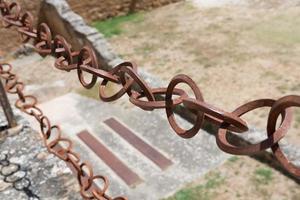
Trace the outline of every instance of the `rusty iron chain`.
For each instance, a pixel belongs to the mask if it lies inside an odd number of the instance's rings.
[[[271,148],[274,154],[277,159],[287,171],[298,178],[300,178],[300,168],[291,163],[282,151],[278,143],[287,133],[291,123],[292,117],[292,111],[290,107],[300,107],[300,96],[292,95],[283,97],[278,100],[268,99],[261,99],[252,101],[244,104],[232,112],[227,112],[221,109],[215,107],[205,102],[200,89],[190,77],[181,74],[174,77],[166,88],[151,88],[141,77],[138,73],[137,65],[133,62],[124,62],[107,71],[101,68],[97,61],[94,50],[87,46],[83,47],[80,51],[74,51],[70,43],[62,36],[58,35],[54,36],[46,23],[39,24],[36,29],[33,26],[33,17],[28,11],[22,14],[22,10],[19,4],[14,2],[9,4],[2,0],[0,0],[0,9],[2,16],[4,28],[9,28],[15,26],[20,34],[23,42],[34,41],[36,51],[42,56],[51,55],[56,56],[55,67],[66,72],[77,70],[78,78],[83,87],[88,89],[93,87],[96,83],[98,78],[103,79],[99,86],[99,98],[105,102],[115,101],[127,93],[130,102],[144,110],[165,109],[169,123],[175,132],[182,138],[190,138],[196,135],[202,126],[205,120],[218,126],[219,128],[216,138],[216,142],[220,149],[228,153],[239,155],[250,155]],[[43,116],[42,112],[36,105],[37,101],[35,97],[31,96],[25,96],[22,92],[24,84],[18,80],[15,74],[10,73],[11,66],[7,65],[7,69],[1,68],[1,75],[6,81],[6,88],[9,93],[17,93],[19,98],[15,105],[28,114],[32,115],[40,122],[42,134],[46,145],[50,152],[55,154],[62,159],[73,164],[77,170],[79,175],[82,176],[81,168],[77,161],[78,155],[71,150],[72,142],[66,138],[62,138],[60,134],[60,130],[58,126],[51,126],[48,118]],[[226,138],[229,131],[240,133],[248,131],[248,124],[240,117],[249,112],[262,107],[270,107],[270,111],[268,116],[267,131],[268,135],[267,139],[256,144],[245,146],[237,146]],[[185,108],[196,112],[196,119],[193,127],[187,130],[181,128],[175,120],[174,111],[175,105],[183,104]],[[88,189],[94,179],[102,179],[105,184],[107,181],[103,176],[89,176],[88,181],[83,183],[80,178],[78,178],[82,191]],[[108,81],[122,86],[120,90],[111,96],[107,96],[105,91]],[[182,83],[187,84],[193,91],[195,98],[191,98],[185,91],[175,87]],[[65,149],[53,150],[60,141],[68,142],[69,148]],[[103,189],[102,192],[93,192],[93,198],[101,199],[105,193]],[[47,142],[51,135],[53,129],[57,129],[58,134],[51,142]],[[88,82],[84,77],[84,73],[92,74],[92,77]],[[282,118],[280,125],[277,127],[277,120],[280,114]],[[158,100],[158,95],[165,95],[164,100]],[[134,84],[139,86],[139,90],[133,89]],[[92,172],[88,164],[83,165]],[[173,100],[173,95],[177,97]],[[88,196],[83,195],[85,199]]]
[[[56,125],[52,125],[48,117],[44,115],[42,111],[37,105],[38,102],[35,96],[30,95],[26,95],[23,93],[24,89],[24,83],[19,80],[16,74],[12,73],[12,67],[9,63],[0,64],[0,76],[5,82],[5,89],[7,93],[16,94],[19,96],[15,103],[16,107],[25,113],[32,116],[36,119],[40,126],[41,134],[44,145],[46,146],[48,151],[69,164],[75,172],[80,186],[80,193],[84,199],[119,200],[127,200],[123,197],[112,198],[105,193],[108,188],[109,183],[106,177],[98,175],[93,176],[93,170],[91,166],[88,162],[81,162],[79,155],[73,151],[73,143],[70,139],[62,137],[60,127]],[[95,180],[102,181],[103,188],[98,188],[95,184]]]

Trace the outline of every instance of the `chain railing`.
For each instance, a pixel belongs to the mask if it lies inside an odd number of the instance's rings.
[[[107,71],[100,67],[93,49],[87,46],[83,47],[80,51],[74,51],[70,43],[68,43],[64,37],[59,35],[54,36],[46,23],[38,24],[37,28],[33,27],[33,16],[28,12],[23,12],[19,4],[15,2],[9,4],[2,0],[0,0],[0,7],[4,28],[16,27],[21,36],[23,42],[34,41],[36,51],[42,56],[51,55],[56,56],[55,68],[66,71],[71,71],[76,70],[81,84],[88,89],[92,88],[96,83],[98,78],[103,79],[99,86],[99,98],[105,102],[115,101],[127,93],[130,102],[144,110],[150,111],[157,109],[165,109],[168,121],[177,135],[183,138],[190,138],[196,135],[202,126],[205,120],[219,127],[218,133],[216,135],[216,142],[220,149],[228,153],[238,155],[250,155],[270,148],[279,162],[291,174],[297,178],[300,178],[300,168],[293,164],[284,154],[278,143],[286,135],[291,124],[292,116],[292,107],[300,107],[300,96],[294,95],[285,96],[277,100],[269,99],[260,99],[252,101],[238,107],[232,112],[227,112],[219,108],[214,107],[205,101],[199,88],[191,78],[185,75],[178,75],[174,77],[166,88],[152,88],[139,76],[137,65],[132,62],[124,62]],[[102,176],[93,176],[92,170],[89,165],[85,163],[79,164],[79,156],[72,151],[72,143],[69,139],[61,137],[59,126],[51,126],[48,119],[36,105],[37,101],[35,97],[31,96],[25,96],[22,91],[24,87],[23,83],[18,80],[16,75],[10,72],[11,66],[7,64],[0,68],[0,74],[6,81],[6,88],[9,93],[17,93],[19,98],[15,105],[26,113],[35,117],[40,123],[44,142],[50,152],[55,154],[60,158],[72,164],[77,170],[78,178],[81,189],[81,193],[84,198],[106,199],[110,199],[105,193],[107,186],[107,179]],[[255,144],[251,144],[247,146],[238,146],[228,140],[227,137],[228,130],[239,134],[248,131],[248,124],[240,117],[244,114],[262,107],[270,107],[267,123],[267,139]],[[187,130],[182,128],[176,121],[174,115],[174,109],[178,104],[183,104],[186,108],[196,113],[196,119],[193,127]],[[85,193],[91,186],[94,179],[102,179],[105,183],[104,189],[100,190],[92,190],[87,196]],[[109,82],[121,85],[121,89],[113,95],[107,96],[105,91],[106,87]],[[176,87],[179,83],[184,83],[188,85],[194,93],[195,98],[191,98],[185,91]],[[54,150],[62,141],[69,144],[68,148],[61,148]],[[92,74],[92,78],[88,82],[84,77],[84,73]],[[88,173],[84,173],[83,168],[89,169],[89,177],[84,177]],[[279,126],[277,126],[277,120],[280,114],[282,118]],[[138,85],[140,89],[133,89],[133,85]],[[165,98],[162,100],[157,97],[162,94]],[[56,136],[52,136],[53,130],[56,129]],[[50,141],[47,140],[52,137],[55,137]],[[123,197],[119,197],[115,199],[123,199]],[[173,95],[178,97],[173,99]],[[85,178],[85,182],[81,179]]]
[[[94,175],[93,170],[91,166],[88,162],[82,162],[79,155],[73,151],[73,142],[69,139],[62,136],[60,127],[57,125],[51,125],[51,123],[47,116],[44,115],[42,111],[37,105],[38,102],[35,96],[29,95],[25,95],[23,92],[24,88],[24,83],[19,80],[16,74],[12,73],[12,66],[6,63],[4,64],[0,64],[0,77],[5,80],[5,90],[9,93],[18,95],[18,98],[15,103],[16,107],[25,113],[35,118],[38,123],[39,123],[43,142],[47,149],[49,153],[53,154],[62,160],[68,163],[72,170],[77,174],[77,178],[80,186],[80,193],[84,199],[119,200],[125,200],[126,198],[122,197],[112,198],[105,193],[107,189],[109,184],[107,178],[103,176],[99,175]],[[103,188],[100,188],[95,185],[95,181],[102,181]]]

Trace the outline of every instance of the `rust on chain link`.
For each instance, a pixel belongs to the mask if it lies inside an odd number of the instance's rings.
[[[109,183],[106,177],[99,175],[93,175],[93,171],[89,163],[80,161],[80,157],[77,153],[73,151],[73,142],[69,139],[62,136],[60,127],[56,125],[52,125],[48,117],[44,115],[41,109],[36,106],[38,102],[35,96],[29,95],[25,95],[23,92],[24,88],[24,84],[18,80],[18,77],[11,71],[13,67],[9,64],[5,63],[0,65],[0,77],[5,80],[5,88],[8,93],[15,93],[18,95],[18,99],[16,101],[15,106],[21,110],[25,113],[32,116],[37,120],[40,125],[40,129],[43,142],[49,152],[55,155],[62,160],[66,161],[68,165],[72,166],[73,171],[77,174],[77,178],[80,186],[80,192],[83,198],[86,199],[127,200],[125,197],[121,197],[113,198],[107,195],[105,192],[107,190]],[[102,180],[102,188],[97,187],[94,181],[98,180]]]
[[[93,49],[87,46],[83,47],[80,51],[74,51],[71,45],[63,36],[57,35],[52,35],[50,28],[46,23],[37,24],[37,29],[33,27],[33,17],[28,11],[22,14],[22,10],[19,4],[14,2],[10,3],[0,0],[0,9],[2,16],[2,22],[5,28],[16,26],[23,42],[34,41],[36,51],[42,56],[51,55],[56,56],[55,67],[61,70],[68,71],[77,70],[78,77],[81,84],[86,88],[92,88],[96,83],[98,77],[103,80],[99,85],[99,96],[101,100],[108,102],[116,100],[127,94],[131,103],[145,110],[165,109],[169,123],[178,136],[185,138],[191,138],[197,134],[205,120],[219,126],[219,130],[216,139],[218,146],[224,151],[231,154],[244,155],[252,154],[270,148],[274,151],[275,156],[285,169],[298,178],[300,178],[300,168],[293,165],[283,153],[278,143],[287,133],[289,127],[292,119],[292,113],[289,107],[295,106],[300,107],[300,96],[290,96],[284,97],[278,100],[266,99],[261,99],[249,102],[239,107],[234,112],[227,112],[206,103],[199,88],[191,78],[185,75],[178,75],[174,77],[166,88],[151,88],[146,82],[138,73],[138,69],[136,64],[132,62],[124,62],[107,71],[101,68],[98,63]],[[17,76],[11,72],[11,67],[8,63],[0,66],[0,75],[5,81],[5,87],[8,93],[17,93],[19,98],[16,103],[16,106],[26,113],[33,116],[39,121],[43,138],[48,150],[69,163],[76,169],[79,177],[78,179],[81,186],[81,193],[84,198],[104,199],[112,199],[103,192],[92,189],[91,184],[95,178],[104,180],[102,176],[91,176],[92,173],[84,173],[84,169],[90,169],[88,164],[80,164],[79,156],[72,151],[72,142],[67,139],[62,137],[58,126],[51,126],[47,117],[43,116],[43,112],[36,106],[37,101],[35,97],[23,94],[24,84],[18,80]],[[232,131],[240,134],[248,130],[248,124],[240,117],[248,112],[261,107],[270,107],[267,129],[268,137],[259,143],[247,146],[237,146],[231,143],[227,138],[227,132]],[[193,127],[187,130],[182,128],[175,120],[174,108],[181,103],[185,108],[196,113],[196,119]],[[107,95],[105,91],[109,82],[121,85],[121,88],[118,92],[110,96]],[[194,94],[194,98],[190,97],[185,91],[175,87],[182,83],[187,84],[192,90]],[[283,117],[279,128],[276,128],[277,119],[280,114]],[[68,148],[61,149],[57,148],[63,143],[69,145]],[[82,75],[86,73],[92,76],[89,81]],[[164,100],[158,100],[157,95],[164,95]],[[88,176],[87,181],[84,183],[80,180],[87,177],[84,176]],[[138,86],[138,89],[133,89],[133,84]],[[104,184],[106,189],[107,180],[105,178]],[[124,199],[122,196],[115,199]],[[173,99],[173,95],[178,97]]]

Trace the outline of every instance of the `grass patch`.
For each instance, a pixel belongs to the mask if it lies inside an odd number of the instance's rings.
[[[153,52],[157,49],[157,48],[158,47],[153,44],[149,43],[145,43],[143,44],[139,47],[134,49],[135,51],[135,53],[140,54],[146,55]]]
[[[98,100],[99,99],[98,90],[99,86],[100,85],[96,84],[95,85],[93,88],[89,89],[81,88],[75,91],[77,92],[77,93],[81,95],[89,98],[96,99]]]
[[[224,183],[225,179],[219,174],[221,173],[211,173],[213,174],[208,174],[206,177],[207,181],[203,184],[197,186],[185,188],[179,191],[173,196],[166,199],[164,200],[200,200],[198,199],[205,200],[209,200],[214,199],[214,197],[216,193],[215,189],[216,189],[221,185]]]
[[[272,173],[271,169],[265,168],[260,168],[256,170],[255,169],[254,176],[254,181],[259,184],[263,184],[265,185],[270,183],[273,179],[273,171]]]
[[[273,44],[283,46],[288,46],[298,44],[300,44],[300,24],[299,11],[295,10],[291,10],[273,17],[273,18],[270,19],[262,22],[258,24],[254,27],[254,33],[259,41],[263,42],[267,44]]]
[[[141,13],[134,13],[128,15],[115,17],[104,21],[97,21],[92,23],[92,24],[99,32],[103,33],[105,37],[112,37],[112,36],[121,34],[123,31],[122,25],[125,23],[129,22],[136,23],[142,22],[144,19],[143,14]]]
[[[272,71],[265,71],[261,76],[261,78],[269,77],[272,78],[277,79],[281,79],[281,76],[278,74]]]
[[[291,90],[294,91],[299,91],[300,89],[300,84],[295,84],[297,85],[292,86]]]
[[[280,85],[276,87],[277,89],[278,90],[283,93],[287,92],[289,89],[290,88],[286,85]]]
[[[91,89],[87,89],[83,87],[76,90],[75,92],[83,96],[94,99],[98,100],[100,99],[99,94],[99,83],[98,81]],[[109,82],[106,86],[105,93],[108,96],[110,96],[114,94],[119,90],[120,90],[121,86],[114,83]]]
[[[239,157],[235,156],[232,157],[227,160],[232,163],[234,163],[239,160]]]

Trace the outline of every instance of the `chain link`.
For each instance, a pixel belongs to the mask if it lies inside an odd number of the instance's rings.
[[[79,155],[73,151],[73,143],[70,139],[62,137],[61,130],[59,126],[55,125],[51,125],[51,123],[47,116],[44,115],[42,111],[37,105],[38,102],[35,96],[29,95],[24,95],[23,90],[24,90],[24,86],[23,82],[20,82],[15,74],[11,72],[12,68],[10,64],[5,63],[0,65],[0,77],[5,80],[5,88],[8,93],[15,93],[18,95],[18,99],[16,101],[15,106],[21,110],[25,113],[34,117],[40,125],[40,129],[42,137],[43,142],[49,152],[53,154],[62,160],[69,163],[73,168],[75,170],[80,187],[80,193],[84,199],[101,199],[111,200],[115,199],[126,200],[126,197],[121,197],[113,198],[107,195],[105,192],[107,190],[109,183],[105,177],[98,175],[93,176],[93,170],[88,162],[81,162]],[[100,177],[103,181],[103,189],[96,186],[94,181],[100,179]],[[25,194],[29,194],[30,190],[23,187],[24,192],[28,192]]]
[[[79,51],[74,51],[71,45],[64,37],[59,35],[53,36],[49,27],[46,23],[39,24],[36,30],[33,26],[33,16],[29,13],[21,14],[21,9],[18,3],[13,3],[9,4],[0,0],[0,10],[2,15],[5,28],[16,26],[24,42],[34,41],[36,51],[42,56],[52,55],[56,58],[55,67],[61,70],[68,71],[77,70],[78,77],[81,84],[86,88],[91,88],[97,83],[97,78],[101,78],[102,81],[99,86],[99,96],[103,101],[108,102],[114,101],[127,94],[129,97],[130,102],[144,110],[165,109],[169,123],[175,132],[182,138],[190,138],[196,135],[202,126],[205,119],[206,120],[218,126],[219,130],[216,136],[217,145],[225,152],[238,155],[247,155],[255,153],[271,148],[275,156],[288,172],[300,179],[300,169],[291,163],[283,154],[278,143],[286,134],[291,123],[292,117],[292,113],[289,107],[294,106],[300,107],[300,96],[292,95],[284,97],[278,100],[266,99],[261,99],[249,102],[239,107],[234,112],[227,112],[213,106],[205,102],[200,89],[190,77],[181,74],[174,77],[170,82],[167,88],[152,88],[139,76],[137,65],[132,62],[124,62],[116,66],[109,71],[106,71],[99,66],[94,50],[91,47],[85,46]],[[91,188],[90,181],[100,178],[98,176],[88,177],[88,184],[81,181],[82,175],[82,166],[90,170],[89,165],[84,163],[79,164],[79,160],[74,159],[74,154],[71,149],[72,143],[70,140],[61,137],[59,126],[51,126],[49,120],[45,117],[40,109],[36,107],[36,99],[32,96],[27,96],[22,93],[24,86],[22,82],[18,81],[17,76],[11,73],[11,66],[8,64],[0,65],[0,75],[6,82],[6,88],[9,93],[17,93],[19,97],[15,105],[28,114],[32,115],[40,122],[45,144],[49,150],[60,158],[70,163],[76,168],[79,182],[81,186],[81,193],[84,198],[89,199],[93,198],[100,199],[110,199],[105,193],[107,187],[108,181],[102,177],[104,184],[103,190],[88,190]],[[236,146],[228,141],[226,137],[228,131],[232,131],[238,133],[242,133],[248,131],[248,124],[240,117],[248,112],[261,107],[270,107],[267,129],[268,135],[267,139],[259,143],[247,146]],[[193,127],[187,130],[180,127],[175,120],[174,111],[175,105],[183,104],[184,108],[191,110],[196,113],[196,119]],[[109,81],[123,86],[116,94],[110,96],[105,96],[105,90]],[[175,87],[180,83],[185,83],[194,91],[195,98],[191,98],[184,90]],[[70,144],[69,148],[65,149],[53,150],[61,141]],[[83,73],[88,73],[92,75],[92,79],[88,81],[84,78]],[[281,113],[282,119],[281,124],[276,126],[277,118]],[[158,100],[157,95],[164,95],[164,100]],[[56,129],[57,135],[52,137],[52,129]],[[133,84],[138,85],[139,89],[133,89]],[[124,199],[122,196],[115,199]],[[141,100],[144,96],[147,100]],[[178,95],[176,99],[171,98]]]

